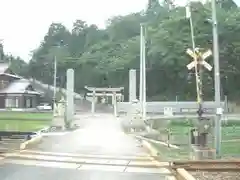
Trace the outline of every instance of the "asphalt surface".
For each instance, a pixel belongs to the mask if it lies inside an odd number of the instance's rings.
[[[84,117],[79,117],[77,121],[81,128],[73,132],[53,133],[45,134],[43,141],[39,145],[23,151],[9,154],[7,158],[2,159],[0,162],[0,180],[38,180],[42,179],[51,180],[73,180],[77,179],[86,180],[116,180],[120,179],[129,180],[137,179],[144,180],[158,180],[165,179],[164,173],[168,173],[165,169],[155,167],[157,163],[150,157],[145,148],[142,147],[140,142],[130,136],[125,135],[121,129],[119,121],[115,119],[110,115],[105,115],[101,114],[94,117],[88,116]]]

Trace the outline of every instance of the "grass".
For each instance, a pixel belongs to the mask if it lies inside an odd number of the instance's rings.
[[[0,112],[0,120],[17,120],[15,119],[20,120],[51,120],[52,118],[52,113],[47,113],[49,112],[44,113],[36,112],[13,112],[3,111],[5,112]]]
[[[160,155],[161,155],[169,160],[170,159],[174,158],[175,159],[184,159],[189,158],[189,154],[190,150],[189,145],[189,137],[188,133],[191,127],[192,127],[191,123],[188,122],[190,121],[183,121],[179,120],[177,121],[173,121],[169,122],[169,124],[164,123],[154,124],[155,128],[159,130],[161,136],[165,134],[165,137],[167,133],[165,129],[167,128],[170,129],[171,134],[170,139],[170,143],[175,144],[180,146],[180,149],[170,149],[161,145],[154,145],[159,151]],[[238,121],[232,121],[228,120],[228,123],[222,125],[222,137],[221,152],[223,156],[240,156],[240,122]],[[209,145],[211,148],[213,145],[213,141],[211,141]],[[209,139],[213,140],[214,139],[210,136],[213,134],[209,134]]]
[[[180,149],[176,149],[170,148],[169,147],[158,144],[153,144],[152,142],[152,146],[156,148],[158,150],[159,154],[159,156],[163,162],[164,161],[181,160],[188,160],[190,156],[189,155],[189,149],[186,147]]]
[[[222,150],[222,154],[227,156],[228,155],[240,155],[240,126],[223,126],[222,129],[222,141],[221,146]],[[181,134],[183,137],[183,135],[187,136],[182,132],[187,132],[189,131],[189,127],[177,126],[172,126],[171,128],[173,136],[178,136],[177,140],[178,139],[181,139]],[[212,142],[210,145],[210,146],[214,147]],[[211,138],[210,136],[209,138]]]
[[[42,121],[40,120],[24,120],[26,121],[20,120],[0,120],[0,130],[3,131],[19,131],[23,132],[30,131],[36,131],[45,127],[49,125],[51,121],[46,120]]]
[[[52,113],[48,113],[30,112],[0,112],[0,131],[36,131],[49,125],[50,125],[52,118]]]

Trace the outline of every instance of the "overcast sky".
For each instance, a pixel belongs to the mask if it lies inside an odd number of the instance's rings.
[[[145,8],[148,0],[77,0],[9,0],[1,0],[0,23],[0,37],[3,41],[6,53],[11,53],[15,56],[21,56],[25,61],[29,61],[29,52],[37,47],[48,29],[49,25],[53,22],[60,22],[69,28],[71,28],[73,22],[77,19],[85,20],[90,24],[94,23],[101,27],[104,27],[105,21],[110,17],[116,15],[124,15],[133,12],[137,12]],[[176,0],[182,3],[183,5],[185,0]]]

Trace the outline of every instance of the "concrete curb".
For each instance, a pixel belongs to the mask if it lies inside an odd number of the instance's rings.
[[[136,137],[140,139],[148,141],[156,144],[160,144],[166,146],[168,146],[168,144],[164,142],[155,140],[141,136],[137,135]],[[169,147],[175,149],[180,149],[180,147],[173,144],[169,144]]]
[[[142,140],[142,142],[143,146],[147,149],[148,149],[149,152],[156,164],[160,164],[159,160],[155,158],[160,155],[156,148],[151,145],[151,143],[150,143],[146,140],[141,138],[141,136],[136,136],[134,137]],[[175,180],[177,179],[173,176],[175,175],[167,175],[166,177],[165,175],[165,180]],[[172,172],[168,169],[164,169],[160,170],[166,173],[170,173]]]
[[[142,139],[142,143],[144,147],[148,149],[150,153],[150,155],[154,157],[156,163],[158,164],[159,163],[158,159],[155,158],[156,157],[160,155],[157,150],[157,149],[152,146],[147,140]],[[181,177],[179,177],[177,178],[183,179],[195,180],[195,178],[184,169],[177,169],[177,175]],[[165,180],[176,180],[178,179],[173,175],[167,175],[166,177],[165,175]],[[168,169],[166,169],[165,172],[170,173],[172,172]],[[140,137],[134,136],[137,138],[142,138]]]
[[[133,137],[141,140],[142,142],[143,147],[145,147],[149,152],[151,156],[155,157],[159,155],[159,154],[156,148],[153,147],[148,141],[144,139],[140,136],[136,135],[132,135]]]
[[[40,134],[43,132],[48,132],[51,128],[51,126],[46,126],[48,127],[45,127],[41,129],[38,131],[36,132]]]
[[[48,132],[50,128],[50,126],[46,126],[48,127],[45,127],[36,132],[37,134],[37,136],[33,137],[32,138],[32,139],[26,141],[20,144],[20,150],[23,150],[27,148],[31,145],[39,143],[42,139],[44,137],[40,134],[45,131],[46,131]]]
[[[142,143],[145,148],[149,150],[147,151],[149,151],[151,156],[155,156],[154,157],[159,155],[159,153],[156,148],[153,147],[150,143],[145,140],[142,140]]]
[[[31,139],[22,143],[21,142],[20,149],[21,150],[23,150],[27,148],[31,145],[37,144],[37,143],[41,142],[42,138],[42,135],[37,135],[39,136],[34,137]]]

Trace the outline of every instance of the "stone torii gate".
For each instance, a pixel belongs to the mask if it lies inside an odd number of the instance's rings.
[[[124,88],[125,87],[113,88],[105,88],[89,87],[85,86],[85,90],[86,89],[92,93],[87,93],[87,96],[91,96],[92,98],[92,102],[91,111],[94,115],[95,111],[95,107],[96,97],[112,97],[112,103],[114,107],[114,114],[117,118],[117,97],[118,97],[122,98],[122,91]]]

